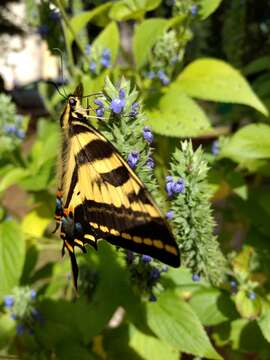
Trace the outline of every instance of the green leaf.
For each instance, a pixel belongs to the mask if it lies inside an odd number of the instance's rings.
[[[149,111],[148,114],[149,119],[148,123],[156,133],[163,135],[177,137],[193,137],[202,134],[211,128],[209,121],[201,107],[181,90],[179,86],[174,84],[170,87],[168,91],[160,100],[158,106],[158,110]]]
[[[0,340],[0,349],[7,348],[8,348],[10,344],[12,341],[12,339],[15,335],[15,324],[14,320],[11,319],[9,314],[5,314],[0,316],[0,335],[1,333]]]
[[[182,71],[177,80],[184,92],[193,97],[206,100],[243,104],[251,106],[267,116],[268,112],[266,108],[257,96],[253,91],[248,83],[242,75],[238,71],[228,64],[220,60],[208,58],[204,58],[193,62]]]
[[[237,313],[234,305],[228,294],[219,290],[212,288],[206,288],[195,292],[190,299],[189,303],[199,318],[203,325],[207,326],[211,326],[219,324],[228,320],[233,317],[237,317]]]
[[[170,360],[179,360],[179,352],[174,349],[165,342],[163,342],[159,339],[152,336],[146,335],[138,331],[134,328],[132,328],[131,337],[130,344],[129,342],[130,347],[134,349],[135,352],[139,354],[142,359],[147,360],[165,360],[163,359]]]
[[[0,192],[4,191],[5,190],[12,185],[26,177],[29,173],[27,169],[16,167],[18,168],[14,168],[7,171],[5,175],[1,178],[0,183]]]
[[[5,295],[11,292],[13,287],[19,284],[19,280],[21,276],[23,268],[25,256],[25,243],[23,238],[21,229],[17,223],[13,221],[6,221],[0,224],[0,272],[1,276],[0,287],[0,299]]]
[[[231,159],[241,164],[248,160],[263,159],[270,159],[270,126],[265,124],[251,124],[242,128],[235,133],[229,140],[225,142],[220,151],[220,157],[226,157]]]
[[[94,10],[87,11],[80,13],[76,15],[70,19],[70,25],[73,30],[75,34],[77,34],[93,19],[109,9],[112,5],[112,4],[113,3],[109,2],[108,3],[100,5],[100,6],[94,8]],[[74,34],[70,32],[67,27],[67,39],[70,46],[71,44],[74,39]]]
[[[200,7],[199,14],[202,19],[204,19],[208,17],[210,15],[218,8],[222,1],[223,0],[201,0],[199,5]]]
[[[115,22],[111,22],[96,38],[93,42],[92,45],[95,47],[105,48],[109,48],[111,51],[111,61],[113,65],[115,61],[118,53],[120,40],[118,28]]]
[[[147,305],[147,315],[149,327],[159,338],[180,351],[211,359],[221,359],[220,355],[216,352],[211,343],[199,320],[189,304],[179,298],[174,294],[170,292],[166,292],[159,296],[158,301]]]
[[[169,26],[170,22],[164,19],[154,18],[156,19],[149,19],[145,20],[138,25],[135,29],[135,33],[133,39],[133,52],[135,60],[136,68],[139,69],[147,63],[150,52],[154,44],[155,44],[159,37],[161,37],[168,26]]]
[[[257,322],[262,332],[262,333],[267,341],[270,342],[270,304],[265,302],[263,305],[263,310],[262,314],[258,320],[257,318]]]
[[[138,19],[142,18],[146,11],[150,11],[156,8],[161,2],[161,0],[120,0],[122,1],[117,1],[113,6],[110,12],[110,17],[115,20],[117,21],[121,21],[131,19]]]

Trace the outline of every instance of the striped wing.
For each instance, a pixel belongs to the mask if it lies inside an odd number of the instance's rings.
[[[150,255],[169,265],[176,267],[180,266],[179,251],[174,239],[163,217],[139,179],[117,151],[100,133],[90,126],[80,121],[74,121],[70,129],[70,147],[67,162],[69,171],[65,172],[64,181],[68,190],[64,194],[64,213],[69,214],[77,226],[82,232],[76,236],[81,243],[89,242],[95,246],[97,240],[103,238],[111,243],[136,252]]]

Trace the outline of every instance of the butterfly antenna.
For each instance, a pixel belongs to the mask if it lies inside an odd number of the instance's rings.
[[[65,83],[64,74],[63,57],[63,53],[61,49],[57,48],[54,48],[52,49],[58,52],[59,52],[60,56],[60,69],[61,79],[63,84]],[[68,99],[68,96],[65,90],[64,85],[63,87],[63,91],[66,99],[67,97]]]
[[[59,94],[65,99],[69,98],[68,97],[64,91],[64,94],[61,92],[59,86],[54,82],[50,80],[47,80],[46,83],[53,85]]]

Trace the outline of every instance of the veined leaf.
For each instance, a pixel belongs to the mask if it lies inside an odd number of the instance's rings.
[[[223,0],[201,0],[200,3],[200,8],[199,13],[202,19],[204,19],[208,17],[210,15],[218,8],[222,1]]]
[[[6,221],[0,224],[0,272],[1,276],[0,287],[0,299],[11,291],[14,286],[18,285],[21,274],[23,269],[25,254],[25,244],[22,233],[21,229],[17,223],[13,221]]]
[[[228,64],[220,60],[208,58],[205,58],[194,61],[181,72],[177,80],[182,89],[190,96],[201,99],[223,102],[235,103],[248,105],[259,111],[267,116],[268,112],[264,105],[253,91],[248,83],[242,75],[238,71]]]

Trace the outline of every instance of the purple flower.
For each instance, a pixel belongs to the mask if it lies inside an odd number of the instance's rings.
[[[131,111],[129,115],[131,117],[136,117],[138,113],[139,104],[138,102],[134,102],[131,107]]]
[[[149,143],[152,143],[154,139],[153,133],[152,133],[150,128],[149,126],[145,126],[143,129],[143,136],[145,140]]]
[[[97,106],[101,107],[105,107],[104,106],[103,102],[99,99],[95,99],[94,102]]]
[[[217,140],[215,140],[212,144],[211,150],[213,155],[216,155],[214,156],[218,155],[218,154],[220,150],[219,141]]]
[[[91,50],[92,46],[89,44],[88,43],[85,47],[85,51],[88,56],[91,54]]]
[[[31,289],[31,291],[30,296],[32,300],[36,299],[36,295],[37,295],[35,290],[33,289]]]
[[[139,155],[138,151],[131,151],[133,152],[129,153],[128,158],[128,162],[129,166],[133,169],[135,168],[139,160],[140,155]]]
[[[166,182],[165,189],[169,197],[171,197],[173,194],[173,190],[174,184],[172,176],[167,176],[166,178]]]
[[[17,324],[16,329],[16,331],[17,335],[21,335],[25,332],[25,328],[24,324],[21,323]]]
[[[153,267],[150,272],[150,277],[152,280],[156,280],[160,278],[160,271],[155,267]]]
[[[153,158],[150,156],[147,158],[146,165],[146,167],[150,169],[153,169],[155,165]]]
[[[126,260],[128,264],[132,264],[134,259],[134,253],[132,251],[128,250],[126,253]]]
[[[12,308],[14,304],[14,297],[11,295],[6,295],[4,298],[4,306],[7,308]]]
[[[148,255],[142,255],[141,258],[142,262],[145,263],[150,263],[152,261],[152,257]]]
[[[248,296],[249,299],[251,300],[255,300],[256,298],[256,293],[253,291],[249,291]]]
[[[195,282],[199,282],[200,280],[200,276],[197,274],[193,274],[192,276],[192,280]]]
[[[107,49],[107,48],[103,50],[101,57],[101,65],[106,68],[109,68],[111,64],[111,53],[110,49]]]
[[[119,114],[123,109],[125,105],[125,101],[124,99],[116,98],[114,99],[113,99],[110,105],[110,108],[114,113]]]
[[[196,16],[198,12],[198,6],[196,5],[192,5],[190,11],[192,15],[192,16]]]
[[[174,183],[172,187],[173,193],[183,193],[185,188],[185,184],[183,179],[181,178],[176,182]]]
[[[154,79],[156,75],[155,74],[153,71],[149,71],[147,74],[147,76],[150,80]]]
[[[233,281],[230,281],[230,285],[232,289],[236,289],[237,287],[237,282],[235,280],[231,280]]]
[[[17,137],[22,140],[23,139],[25,138],[25,132],[21,129],[17,129],[16,134]]]
[[[102,117],[104,114],[104,109],[105,108],[101,107],[97,109],[96,108],[96,113],[97,117]]]
[[[173,210],[169,210],[168,212],[167,210],[166,217],[169,221],[170,220],[172,219],[174,215],[174,211]]]
[[[152,302],[156,302],[157,300],[156,296],[153,294],[152,293],[149,297],[149,301]]]
[[[119,97],[122,101],[125,97],[125,89],[121,88],[119,91]]]
[[[91,61],[89,67],[91,73],[95,73],[96,69],[96,63],[93,61]]]
[[[17,129],[16,125],[12,124],[6,124],[8,125],[4,125],[4,132],[7,134],[15,134],[17,133]]]
[[[170,81],[170,80],[163,70],[159,70],[158,73],[158,77],[161,81],[163,85],[168,85]]]

